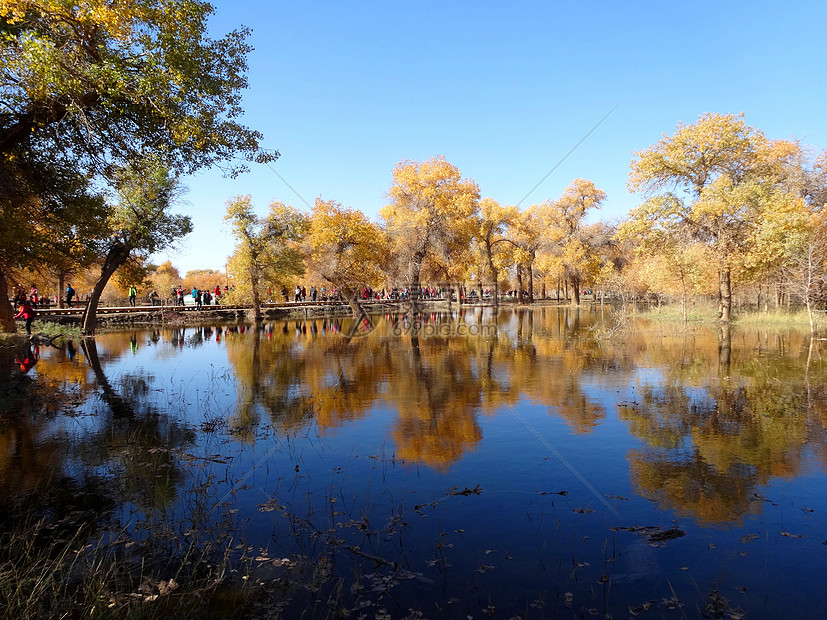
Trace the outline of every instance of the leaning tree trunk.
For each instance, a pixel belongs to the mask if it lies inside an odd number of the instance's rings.
[[[8,299],[8,283],[4,272],[0,268],[0,331],[7,333],[16,333],[17,329],[14,318],[14,311],[12,306]]]
[[[125,244],[119,243],[108,250],[101,273],[94,287],[88,303],[85,308],[82,317],[82,334],[90,336],[94,334],[97,327],[97,318],[96,314],[100,298],[105,287],[111,277],[117,269],[125,263],[129,256],[131,248]]]

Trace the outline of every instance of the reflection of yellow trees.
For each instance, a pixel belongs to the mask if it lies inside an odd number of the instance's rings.
[[[419,461],[436,468],[443,468],[459,459],[461,455],[479,442],[483,438],[475,416],[481,402],[481,384],[467,360],[466,340],[422,340],[415,334],[410,337],[410,348],[406,355],[399,355],[385,395],[389,403],[398,406],[399,418],[394,433],[398,456],[406,460]]]
[[[795,333],[769,340],[764,333],[743,331],[728,339],[728,363],[725,368],[718,366],[720,342],[715,333],[696,331],[691,339],[676,340],[673,346],[654,347],[647,353],[657,357],[658,366],[672,370],[661,382],[651,382],[638,387],[635,400],[618,408],[619,417],[628,423],[631,433],[645,440],[646,447],[628,452],[633,481],[643,494],[668,507],[706,522],[739,521],[744,514],[760,510],[760,502],[754,501],[756,489],[774,478],[794,476],[800,471],[803,447],[813,431],[812,417],[800,359],[806,344]],[[721,377],[710,377],[710,368],[728,373]]]
[[[398,417],[392,435],[400,458],[422,462],[436,468],[445,468],[482,440],[477,414],[491,412],[527,397],[548,406],[577,432],[589,432],[605,415],[603,408],[588,397],[579,384],[582,371],[603,363],[594,338],[578,338],[581,317],[565,314],[561,322],[557,313],[503,312],[494,322],[473,312],[460,312],[453,316],[434,312],[403,320],[375,318],[375,328],[367,338],[362,325],[350,319],[288,322],[265,326],[263,333],[229,334],[226,339],[229,359],[235,368],[239,384],[238,407],[231,426],[252,437],[263,410],[277,429],[290,430],[313,416],[322,433],[364,416],[377,405],[398,410]],[[549,333],[566,334],[564,338],[549,338]],[[596,319],[590,314],[582,321],[587,324]]]
[[[827,435],[819,363],[811,360],[808,373],[811,389],[805,390],[803,364],[808,354],[808,341],[794,332],[758,332],[737,330],[723,340],[717,330],[678,331],[638,321],[638,330],[615,342],[600,338],[601,311],[551,309],[526,312],[507,308],[492,316],[489,310],[463,310],[452,315],[433,313],[405,321],[377,318],[370,334],[349,319],[277,323],[258,334],[231,334],[227,339],[228,352],[239,379],[239,412],[249,407],[267,414],[278,429],[290,429],[313,416],[322,432],[329,432],[347,422],[365,417],[375,408],[396,410],[398,415],[391,432],[398,457],[445,469],[483,439],[478,415],[517,405],[523,398],[546,407],[579,434],[593,431],[607,414],[592,390],[599,390],[603,379],[625,385],[639,372],[634,399],[618,408],[618,416],[644,445],[628,454],[633,480],[642,493],[671,508],[706,522],[724,522],[761,508],[752,499],[756,488],[776,477],[794,475],[800,468],[802,446],[810,437]],[[234,421],[243,426],[241,413]]]
[[[64,464],[57,439],[47,440],[43,437],[44,431],[43,427],[24,416],[14,416],[14,418],[5,420],[0,428],[0,495],[4,500],[29,495],[36,491],[43,491],[61,477],[60,467]]]

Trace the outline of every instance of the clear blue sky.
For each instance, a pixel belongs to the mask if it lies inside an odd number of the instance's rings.
[[[222,219],[227,198],[250,193],[261,215],[273,199],[306,209],[318,195],[359,209],[375,219],[390,185],[392,168],[402,159],[422,160],[441,154],[479,184],[482,195],[515,205],[611,110],[615,111],[525,200],[522,207],[557,196],[577,176],[590,179],[609,196],[595,219],[621,220],[640,200],[625,189],[631,155],[706,112],[745,113],[747,122],[773,138],[798,139],[820,151],[827,146],[825,40],[827,2],[632,2],[415,2],[291,2],[260,0],[213,0],[217,10],[211,25],[215,37],[242,25],[252,27],[249,83],[244,95],[245,123],[265,134],[264,145],[283,154],[272,169],[259,165],[235,180],[223,179],[219,171],[206,171],[184,180],[190,191],[181,210],[194,216],[194,232],[174,251],[155,260],[171,259],[182,273],[195,268],[222,269],[234,243]]]

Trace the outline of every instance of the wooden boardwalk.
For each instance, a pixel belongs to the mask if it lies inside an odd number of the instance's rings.
[[[196,305],[189,304],[184,306],[176,305],[143,305],[134,306],[99,306],[97,310],[97,316],[153,312],[168,310],[180,312],[208,312],[212,311],[227,312],[233,312],[249,310],[253,308],[252,304],[242,305],[204,305],[199,309]],[[262,310],[279,310],[290,311],[294,310],[321,311],[328,309],[348,308],[348,303],[344,301],[309,301],[305,302],[270,302],[261,304]],[[55,307],[37,308],[38,318],[66,316],[81,316],[85,308],[85,304],[62,309]],[[360,300],[360,305],[370,310],[395,309],[409,300]],[[447,303],[446,299],[421,300],[427,302],[440,302]]]

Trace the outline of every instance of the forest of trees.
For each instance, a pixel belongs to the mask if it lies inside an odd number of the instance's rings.
[[[720,321],[729,322],[735,298],[743,296],[762,309],[788,303],[803,304],[811,313],[824,302],[827,183],[827,150],[818,155],[795,141],[770,139],[739,115],[707,113],[633,155],[627,185],[642,201],[622,222],[599,221],[594,215],[608,197],[589,179],[574,179],[560,195],[523,209],[480,196],[480,187],[441,155],[426,161],[401,161],[394,169],[387,203],[376,222],[358,210],[319,196],[310,214],[276,201],[259,217],[249,196],[230,197],[225,218],[237,242],[224,274],[207,270],[180,277],[172,264],[149,264],[150,257],[191,231],[190,217],[171,213],[179,194],[179,175],[236,162],[224,169],[230,176],[244,170],[244,162],[273,162],[279,155],[260,148],[261,135],[233,120],[241,114],[240,91],[246,87],[246,31],[233,32],[216,41],[206,36],[206,21],[213,8],[201,0],[139,0],[126,7],[77,2],[71,5],[55,0],[0,1],[3,56],[0,79],[5,104],[0,112],[0,291],[11,291],[16,283],[60,293],[68,278],[84,282],[91,295],[83,326],[87,334],[95,331],[94,311],[105,290],[137,284],[157,288],[163,297],[175,283],[206,288],[232,280],[236,299],[258,301],[264,293],[303,283],[336,288],[349,298],[362,288],[409,288],[414,299],[424,284],[447,284],[463,292],[491,290],[494,304],[503,288],[517,290],[518,301],[532,303],[537,296],[563,298],[579,305],[582,290],[593,290],[602,297],[673,299],[686,311],[691,300],[706,296],[718,300]],[[0,304],[0,331],[15,331],[11,304]]]

